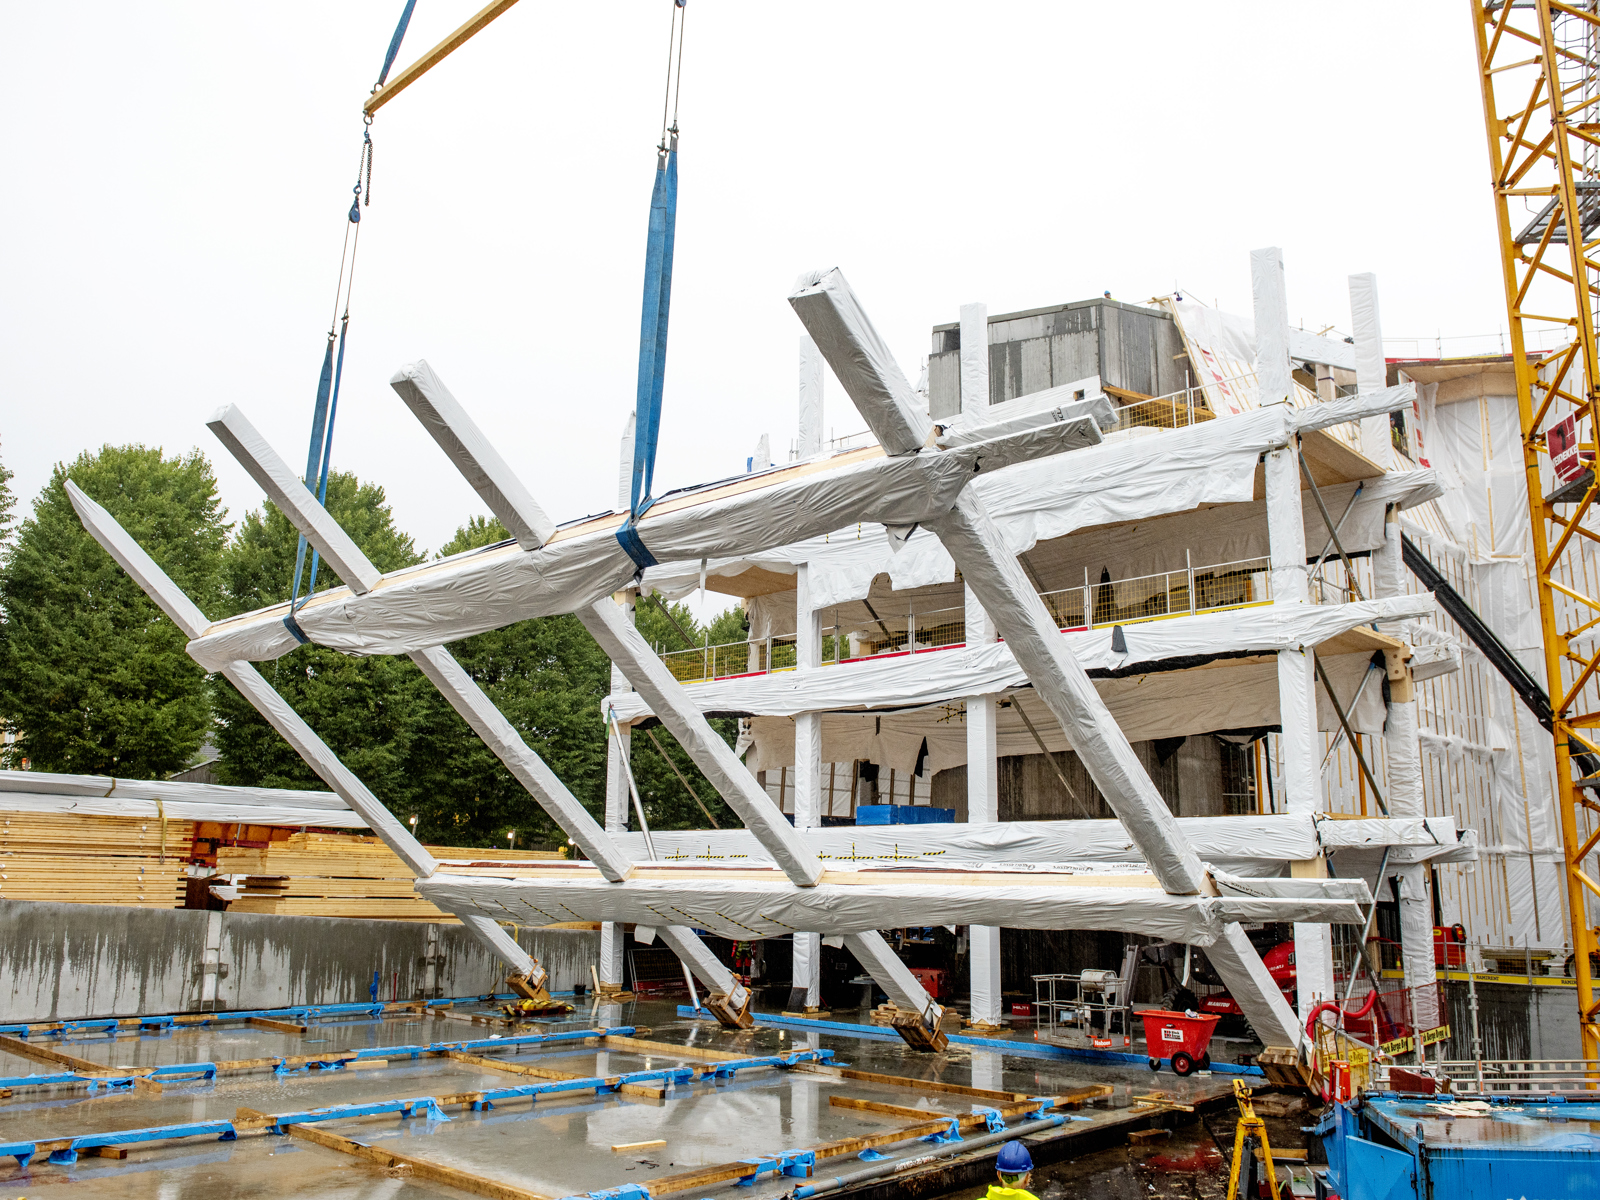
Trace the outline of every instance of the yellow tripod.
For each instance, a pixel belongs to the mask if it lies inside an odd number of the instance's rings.
[[[1236,1129],[1233,1158],[1226,1200],[1257,1200],[1257,1163],[1264,1164],[1270,1197],[1280,1196],[1264,1121],[1256,1115],[1250,1102],[1251,1090],[1243,1085],[1242,1080],[1234,1078],[1233,1087],[1240,1114]]]

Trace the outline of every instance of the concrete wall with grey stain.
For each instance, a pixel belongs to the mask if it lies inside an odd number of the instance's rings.
[[[457,925],[11,901],[0,901],[0,1021],[34,1021],[217,1009],[246,1009],[368,1001],[376,972],[381,1000],[475,995],[502,989],[505,967]],[[598,960],[597,931],[518,929],[514,935],[550,972],[552,989],[563,991],[588,978],[590,964]]]
[[[1486,1060],[1574,1059],[1582,1056],[1575,988],[1552,983],[1529,985],[1479,982],[1476,986],[1478,1009],[1478,1030]],[[1473,1057],[1471,990],[1466,982],[1450,981],[1445,984],[1451,1040],[1445,1052],[1448,1057],[1466,1059]]]

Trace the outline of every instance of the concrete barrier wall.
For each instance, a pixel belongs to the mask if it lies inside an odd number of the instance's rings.
[[[503,990],[505,967],[458,925],[158,909],[0,900],[0,1022],[35,1021],[218,1009],[246,1009],[369,1001],[376,971],[379,1000],[463,996]],[[518,929],[516,939],[550,971],[552,990],[564,990],[589,979],[589,966],[599,960],[597,931]]]
[[[1479,1034],[1484,1058],[1492,1060],[1572,1059],[1582,1058],[1581,1036],[1575,989],[1565,986],[1488,983],[1476,983]],[[1449,981],[1445,985],[1452,1036],[1446,1055],[1460,1060],[1473,1057],[1472,1022],[1469,985],[1465,982]]]

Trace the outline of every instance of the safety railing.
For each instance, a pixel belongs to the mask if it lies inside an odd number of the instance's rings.
[[[1260,557],[1117,580],[1103,580],[1095,584],[1086,577],[1083,586],[1063,589],[1040,596],[1062,630],[1139,622],[1270,603],[1270,558]]]
[[[1593,1061],[1553,1059],[1527,1060],[1468,1060],[1429,1062],[1429,1069],[1444,1072],[1453,1082],[1455,1091],[1471,1091],[1485,1093],[1523,1092],[1542,1093],[1556,1092],[1565,1093],[1588,1092],[1600,1098],[1600,1068]]]
[[[1194,387],[1185,390],[1157,397],[1132,401],[1115,407],[1113,413],[1116,419],[1114,430],[1123,430],[1138,427],[1163,429],[1182,428],[1216,419],[1216,415],[1210,408],[1203,388]]]
[[[1085,578],[1084,585],[1040,594],[1057,628],[1065,632],[1100,626],[1137,623],[1271,603],[1269,558],[1261,557],[1097,583]],[[868,620],[852,627],[828,626],[822,630],[821,665],[828,666],[892,655],[932,652],[965,645],[965,608],[957,607],[889,614],[870,607]],[[684,683],[793,670],[798,660],[794,633],[752,641],[734,642],[661,653],[660,657],[678,681]]]

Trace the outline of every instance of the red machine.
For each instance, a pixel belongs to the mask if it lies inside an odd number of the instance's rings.
[[[943,1000],[949,996],[948,972],[943,968],[912,967],[911,972],[931,997],[936,1000]]]
[[[1294,944],[1290,940],[1277,944],[1263,954],[1262,959],[1274,982],[1284,994],[1287,1001],[1294,1006],[1297,983]],[[1221,991],[1202,997],[1197,1007],[1197,1011],[1218,1016],[1243,1016],[1243,1012],[1229,992]]]
[[[1435,967],[1452,968],[1463,968],[1466,962],[1466,932],[1464,926],[1458,923],[1450,927],[1436,926],[1433,929]]]

